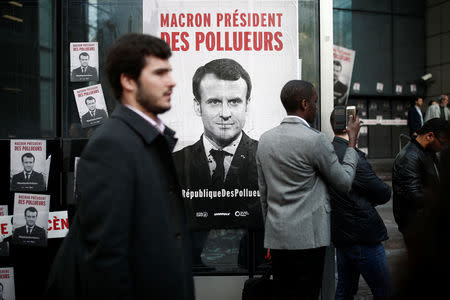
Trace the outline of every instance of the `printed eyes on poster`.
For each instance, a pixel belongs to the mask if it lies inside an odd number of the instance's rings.
[[[7,268],[0,268],[0,282],[3,287],[0,300],[15,300],[15,294],[14,273],[14,268],[10,267],[5,267]]]
[[[70,68],[71,72],[70,77],[72,82],[98,81],[99,60],[98,59],[98,42],[71,42],[70,45]]]
[[[45,247],[47,244],[47,236],[49,215],[50,195],[15,193],[14,198],[14,202],[13,235],[12,242],[17,245]]]
[[[108,114],[105,101],[104,96],[102,89],[101,84],[99,84],[90,86],[74,90],[74,94],[78,112],[81,124],[83,128],[95,126],[102,124],[108,117]]]
[[[143,32],[160,37],[166,41],[172,49],[173,55],[170,60],[173,70],[172,75],[177,85],[173,92],[171,101],[172,109],[160,116],[164,123],[175,130],[179,139],[175,151],[197,142],[209,124],[218,123],[214,121],[228,119],[230,123],[222,122],[226,126],[235,126],[238,133],[242,130],[253,139],[258,139],[263,132],[278,125],[286,114],[280,100],[280,91],[287,82],[300,77],[300,63],[291,63],[298,61],[298,1],[267,1],[263,0],[233,1],[150,0],[143,2]],[[243,94],[230,95],[230,88],[220,90],[218,85],[208,88],[209,95],[216,98],[218,102],[215,108],[205,113],[204,99],[196,99],[207,89],[201,85],[204,78],[200,78],[199,92],[193,90],[194,73],[208,68],[207,64],[217,60],[225,67],[236,64],[248,74]],[[238,116],[230,99],[238,99],[243,106]],[[235,80],[241,76],[232,79],[217,75],[211,70],[207,70],[216,77],[218,83]]]
[[[47,190],[51,158],[46,159],[46,140],[10,140],[10,179],[10,191],[29,191],[38,192]]]

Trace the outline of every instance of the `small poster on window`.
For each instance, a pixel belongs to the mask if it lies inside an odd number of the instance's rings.
[[[10,155],[11,159],[10,166],[10,190],[13,191],[34,191],[33,192],[46,191],[47,187],[49,171],[50,159],[46,160],[46,140],[11,140],[10,145]]]
[[[349,89],[351,82],[352,75],[354,62],[355,58],[355,52],[356,51],[335,45],[333,47],[333,59],[334,93],[334,105],[346,105],[349,93]]]
[[[98,81],[98,43],[96,42],[71,42],[70,45],[71,82],[79,82],[94,81]]]
[[[17,245],[45,247],[47,244],[47,236],[49,217],[50,195],[29,194],[21,193],[15,193],[14,202],[13,235],[12,242]]]
[[[83,128],[95,126],[102,124],[108,116],[106,105],[102,89],[101,84],[96,84],[98,85],[94,85],[74,90],[74,93],[81,124]]]
[[[0,205],[0,216],[4,216],[8,215],[8,205]]]
[[[0,268],[0,299],[3,300],[15,300],[15,295],[14,274],[14,269],[11,267],[7,267],[5,268]]]

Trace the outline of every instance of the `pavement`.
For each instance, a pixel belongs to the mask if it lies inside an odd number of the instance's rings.
[[[388,263],[390,267],[392,276],[394,281],[401,269],[402,261],[406,255],[406,251],[402,236],[398,230],[394,218],[392,210],[392,195],[390,201],[383,205],[377,206],[377,210],[382,218],[387,228],[389,239],[383,243],[386,252]],[[369,159],[373,169],[380,179],[381,179],[392,187],[392,166],[394,159]],[[359,289],[357,294],[354,299],[357,300],[369,300],[374,298],[367,284],[361,276],[360,278]]]

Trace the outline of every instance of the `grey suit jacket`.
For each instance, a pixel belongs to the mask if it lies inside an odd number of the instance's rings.
[[[257,161],[258,178],[265,229],[264,247],[275,249],[308,249],[330,245],[330,207],[327,186],[331,186],[336,190],[346,193],[350,190],[358,160],[358,153],[352,148],[347,148],[345,155],[341,166],[331,143],[324,134],[303,124],[297,117],[286,117],[280,125],[264,133],[261,137],[258,145],[256,161]]]

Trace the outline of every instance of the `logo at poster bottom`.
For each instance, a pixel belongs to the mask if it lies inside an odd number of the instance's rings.
[[[208,212],[196,212],[196,217],[199,218],[207,218],[208,216]]]
[[[236,211],[235,214],[236,217],[245,217],[249,216],[249,212],[247,211]]]
[[[214,216],[229,216],[230,214],[231,213],[220,212],[218,213],[214,213]]]

